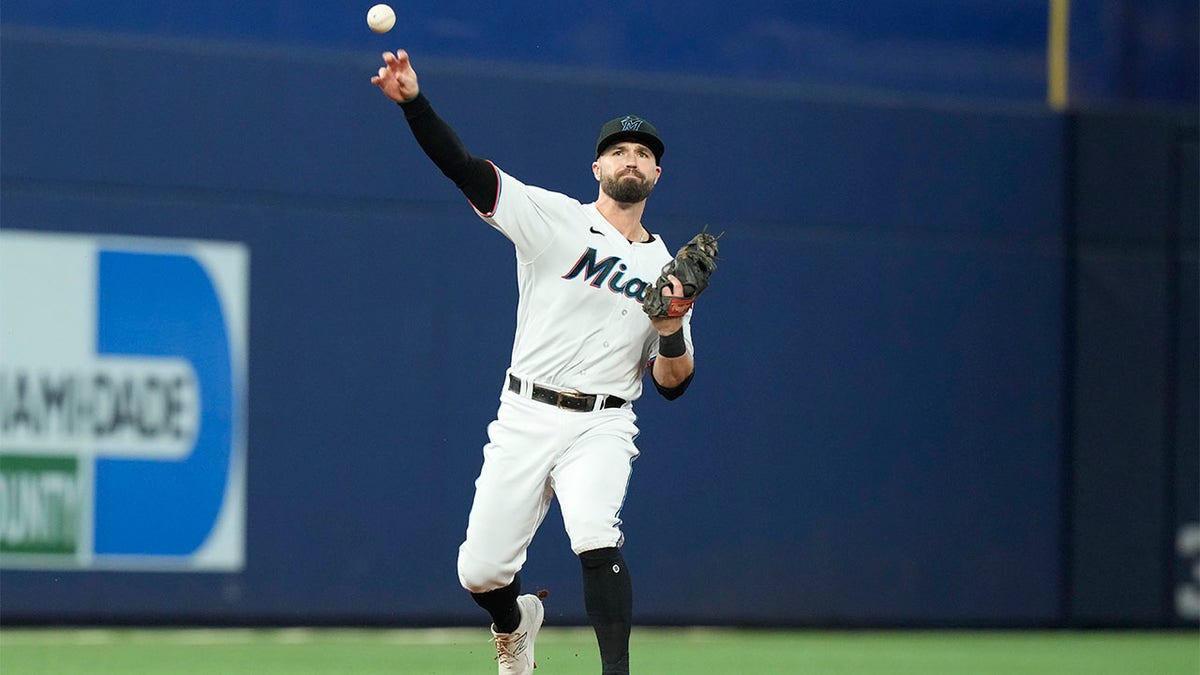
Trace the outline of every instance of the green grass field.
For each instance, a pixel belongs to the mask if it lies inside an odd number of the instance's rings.
[[[1200,671],[1200,632],[891,631],[805,631],[636,628],[631,652],[634,673],[647,674],[980,675],[1197,675]],[[60,675],[217,674],[221,675],[328,674],[475,674],[496,673],[487,631],[458,629],[399,630],[371,629],[81,629],[77,630],[9,629],[0,631],[0,672],[4,675]],[[547,628],[537,639],[538,675],[598,674],[598,654],[590,629]]]

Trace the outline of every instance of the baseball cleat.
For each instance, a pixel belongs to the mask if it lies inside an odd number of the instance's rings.
[[[492,626],[493,640],[496,646],[499,675],[530,675],[535,667],[535,657],[534,642],[544,620],[544,608],[540,598],[545,596],[540,593],[536,595],[522,595],[518,597],[517,603],[521,613],[521,620],[516,630],[506,634],[497,633]]]

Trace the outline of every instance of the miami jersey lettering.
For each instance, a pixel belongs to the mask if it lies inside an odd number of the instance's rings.
[[[610,256],[601,261],[597,262],[598,251],[589,246],[563,278],[568,280],[576,278],[582,273],[585,281],[589,281],[592,287],[601,288],[609,274],[616,270],[607,286],[610,291],[622,294],[642,304],[644,298],[644,294],[649,282],[636,277],[626,280],[622,280],[628,267],[618,256]]]

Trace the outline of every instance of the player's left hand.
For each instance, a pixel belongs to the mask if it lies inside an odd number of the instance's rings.
[[[664,265],[658,278],[647,290],[643,300],[643,311],[653,320],[664,318],[681,318],[689,312],[695,300],[708,287],[710,275],[715,271],[718,252],[717,237],[710,235],[705,228],[678,251],[676,255]],[[660,326],[659,321],[654,321],[656,329]]]
[[[683,317],[650,317],[651,322],[654,327],[661,337],[672,334],[678,331],[682,327]],[[679,298],[684,297],[684,290],[682,282],[673,274],[668,274],[666,279],[670,282],[669,286],[664,285],[661,291],[662,296],[666,298],[674,297]]]

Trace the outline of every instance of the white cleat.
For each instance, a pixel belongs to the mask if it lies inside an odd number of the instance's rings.
[[[539,596],[529,594],[518,596],[517,603],[521,613],[521,620],[515,632],[504,634],[496,633],[493,626],[492,631],[497,653],[498,669],[499,675],[530,675],[535,667],[534,642],[544,620],[544,608]]]

